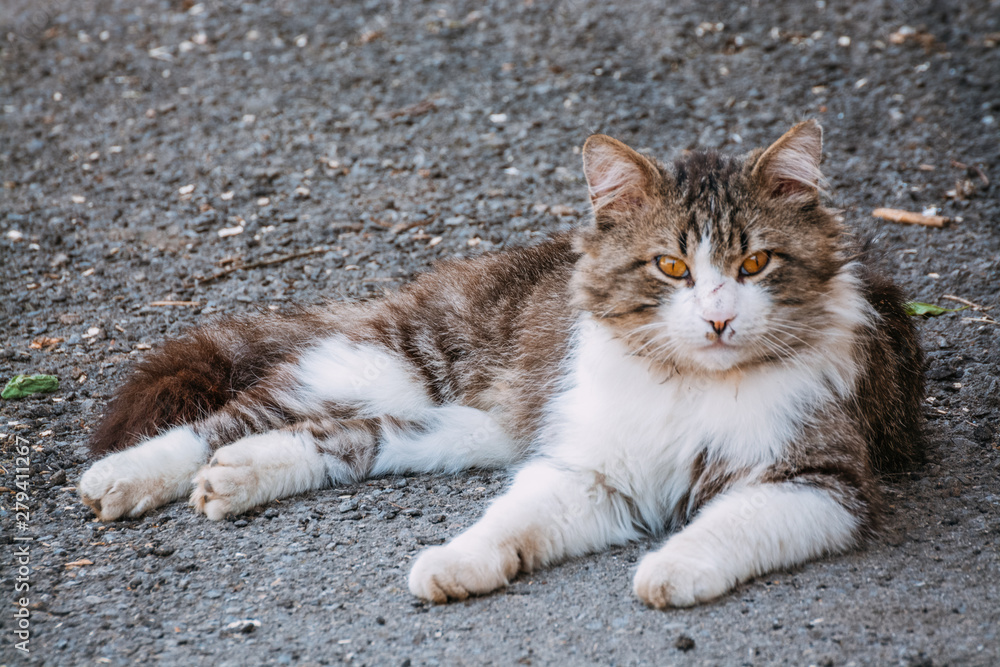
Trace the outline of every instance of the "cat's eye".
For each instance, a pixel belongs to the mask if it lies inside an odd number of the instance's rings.
[[[744,260],[740,268],[740,274],[743,276],[751,276],[757,274],[765,268],[769,262],[770,257],[768,253],[761,251],[751,255]]]
[[[659,256],[657,259],[658,268],[665,274],[670,277],[679,279],[688,277],[690,273],[686,263],[679,259],[667,256]]]

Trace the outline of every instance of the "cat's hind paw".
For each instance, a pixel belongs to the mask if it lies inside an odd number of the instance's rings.
[[[254,507],[270,501],[322,487],[327,481],[326,467],[313,442],[302,435],[288,431],[274,431],[247,437],[219,449],[208,464],[199,469],[194,478],[195,488],[190,497],[190,505],[211,520],[219,520],[230,514],[240,514]]]
[[[671,607],[687,607],[712,600],[722,595],[732,588],[736,582],[730,580],[722,572],[701,560],[664,550],[659,552],[649,554],[641,561],[633,581],[633,593],[649,606],[659,609]]]
[[[122,461],[114,459],[119,454],[114,454],[97,462],[86,471],[78,483],[78,489],[82,502],[91,508],[100,521],[112,521],[124,516],[138,516],[150,509],[168,502],[171,498],[165,497],[156,479],[129,476],[131,466],[121,465]]]
[[[259,482],[252,460],[234,456],[224,448],[215,454],[208,465],[203,466],[194,478],[194,489],[191,494],[189,503],[198,512],[203,514],[210,520],[220,520],[229,514],[239,514],[257,505],[254,492]]]
[[[82,476],[77,486],[82,501],[91,508],[101,521],[112,521],[124,516],[134,517],[184,496],[190,487],[190,477],[204,459],[205,444],[188,429],[179,428],[127,450],[111,454],[93,464]]]
[[[437,603],[443,603],[453,600],[463,600],[472,595],[486,594],[507,585],[510,577],[517,571],[517,564],[513,563],[513,572],[508,576],[512,565],[500,550],[485,547],[473,549],[466,549],[453,544],[426,549],[418,558],[411,571],[409,578],[409,587],[412,595]]]

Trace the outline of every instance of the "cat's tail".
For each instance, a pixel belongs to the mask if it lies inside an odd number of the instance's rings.
[[[329,314],[318,311],[301,311],[289,315],[268,314],[246,317],[229,317],[197,328],[176,339],[169,340],[137,364],[124,385],[119,388],[91,436],[89,444],[92,454],[96,456],[127,448],[170,427],[199,420],[220,409],[238,393],[255,385],[277,364],[299,353],[306,344],[331,326]]]

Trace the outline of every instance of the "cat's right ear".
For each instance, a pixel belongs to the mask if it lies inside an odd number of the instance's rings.
[[[661,178],[660,172],[653,162],[621,142],[608,136],[599,134],[588,137],[583,149],[583,166],[595,215],[602,213],[628,213],[642,207],[658,188]]]

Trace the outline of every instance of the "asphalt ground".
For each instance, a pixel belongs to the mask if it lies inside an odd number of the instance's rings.
[[[58,392],[0,404],[2,462],[0,663],[40,665],[236,665],[255,664],[478,665],[1000,665],[1000,481],[1000,325],[1000,204],[1000,3],[984,0],[964,2],[589,2],[204,2],[0,0],[0,377],[44,372],[60,377]],[[589,133],[604,132],[666,160],[698,147],[738,152],[772,142],[797,120],[813,117],[824,125],[830,198],[859,234],[875,238],[884,265],[916,300],[957,307],[955,296],[980,306],[919,323],[928,356],[927,466],[884,480],[890,507],[883,536],[859,551],[759,578],[710,605],[666,612],[649,611],[629,593],[635,563],[654,543],[633,544],[521,577],[502,593],[446,606],[421,604],[406,591],[405,577],[414,554],[467,528],[507,483],[503,472],[384,479],[276,502],[243,516],[212,524],[176,503],[138,519],[100,525],[77,499],[74,486],[86,464],[86,436],[135,357],[209,315],[376,296],[444,259],[527,243],[587,219],[579,150]],[[945,228],[902,225],[871,217],[875,207],[937,212],[953,221]],[[18,517],[15,453],[29,450],[28,517]],[[29,612],[28,654],[15,648],[22,607]]]

